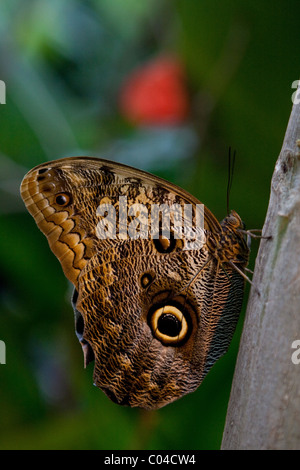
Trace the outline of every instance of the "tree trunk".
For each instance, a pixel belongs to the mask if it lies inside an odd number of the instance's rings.
[[[262,235],[272,235],[272,240],[262,239],[256,262],[253,282],[260,294],[252,287],[236,366],[221,449],[300,449],[300,340],[300,314],[300,147],[300,104],[294,104],[282,148],[272,177],[270,201]]]

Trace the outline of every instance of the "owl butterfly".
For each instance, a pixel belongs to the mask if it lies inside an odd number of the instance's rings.
[[[243,274],[248,261],[249,251],[243,232],[243,222],[234,210],[220,223],[204,205],[203,225],[193,233],[200,233],[200,243],[191,244],[189,232],[181,226],[180,218],[171,214],[169,236],[163,230],[161,211],[155,229],[147,227],[153,207],[193,207],[191,221],[195,221],[198,200],[182,189],[160,178],[124,165],[90,157],[76,157],[57,160],[40,165],[28,172],[21,185],[21,194],[27,208],[48,240],[51,249],[59,260],[67,278],[75,286],[72,301],[75,314],[76,333],[83,348],[85,365],[94,359],[94,382],[110,399],[119,404],[148,409],[157,409],[196,389],[212,366],[227,350],[235,328],[241,308],[244,288]],[[127,212],[124,219],[124,206]]]

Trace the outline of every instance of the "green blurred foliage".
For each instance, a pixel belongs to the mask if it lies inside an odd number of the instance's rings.
[[[73,313],[69,302],[71,291],[46,241],[25,209],[19,195],[19,184],[26,171],[37,164],[64,156],[85,154],[110,158],[153,172],[182,186],[199,198],[221,219],[226,215],[227,156],[229,145],[238,152],[230,203],[241,215],[249,228],[261,228],[267,208],[272,171],[281,146],[291,107],[292,82],[299,77],[298,58],[299,30],[297,0],[260,1],[154,0],[150,2],[113,0],[2,0],[0,6],[0,79],[5,81],[7,89],[6,104],[0,106],[0,234],[1,260],[0,339],[6,342],[7,365],[0,365],[0,449],[219,449],[242,325],[243,313],[229,351],[214,367],[196,392],[156,412],[147,412],[120,407],[110,402],[103,393],[92,385],[92,364],[84,371],[81,349],[74,334]],[[191,115],[187,123],[176,128],[146,129],[130,125],[119,113],[118,98],[123,80],[133,68],[166,51],[178,56],[186,67],[191,103]],[[254,241],[251,266],[254,262],[257,245]]]

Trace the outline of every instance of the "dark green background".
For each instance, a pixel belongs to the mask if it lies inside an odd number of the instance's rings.
[[[1,263],[0,339],[6,342],[7,365],[0,365],[0,449],[219,449],[243,319],[243,313],[229,351],[214,367],[196,392],[156,412],[146,412],[116,406],[92,383],[92,365],[84,370],[81,349],[74,334],[73,315],[69,300],[70,289],[58,262],[49,250],[46,239],[38,230],[19,197],[19,184],[25,172],[37,164],[64,156],[85,154],[111,158],[153,172],[182,186],[203,201],[220,220],[226,215],[227,156],[229,145],[238,152],[230,205],[242,216],[248,228],[261,228],[267,208],[271,175],[281,146],[291,107],[292,81],[299,79],[299,18],[297,1],[161,0],[81,0],[0,0],[0,79],[6,82],[8,103],[0,106],[0,230]],[[148,129],[132,126],[120,115],[117,98],[123,80],[133,68],[164,52],[176,54],[186,66],[192,111],[188,122],[176,128]],[[253,267],[257,245],[254,240],[251,261]]]

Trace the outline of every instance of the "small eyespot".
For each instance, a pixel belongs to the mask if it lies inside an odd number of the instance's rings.
[[[141,285],[143,288],[147,288],[151,283],[153,280],[153,276],[149,273],[144,273],[141,277]]]
[[[158,239],[154,239],[153,242],[156,249],[159,253],[170,253],[175,250],[175,249],[177,245],[177,240],[173,238],[168,239],[164,237],[160,236]]]
[[[180,309],[173,305],[165,305],[155,309],[150,315],[149,322],[153,335],[163,344],[169,346],[177,346],[186,340],[190,334],[191,324],[190,319],[186,311]]]
[[[68,193],[60,193],[55,196],[55,200],[56,204],[62,207],[66,207],[67,206],[72,202],[71,197]]]

